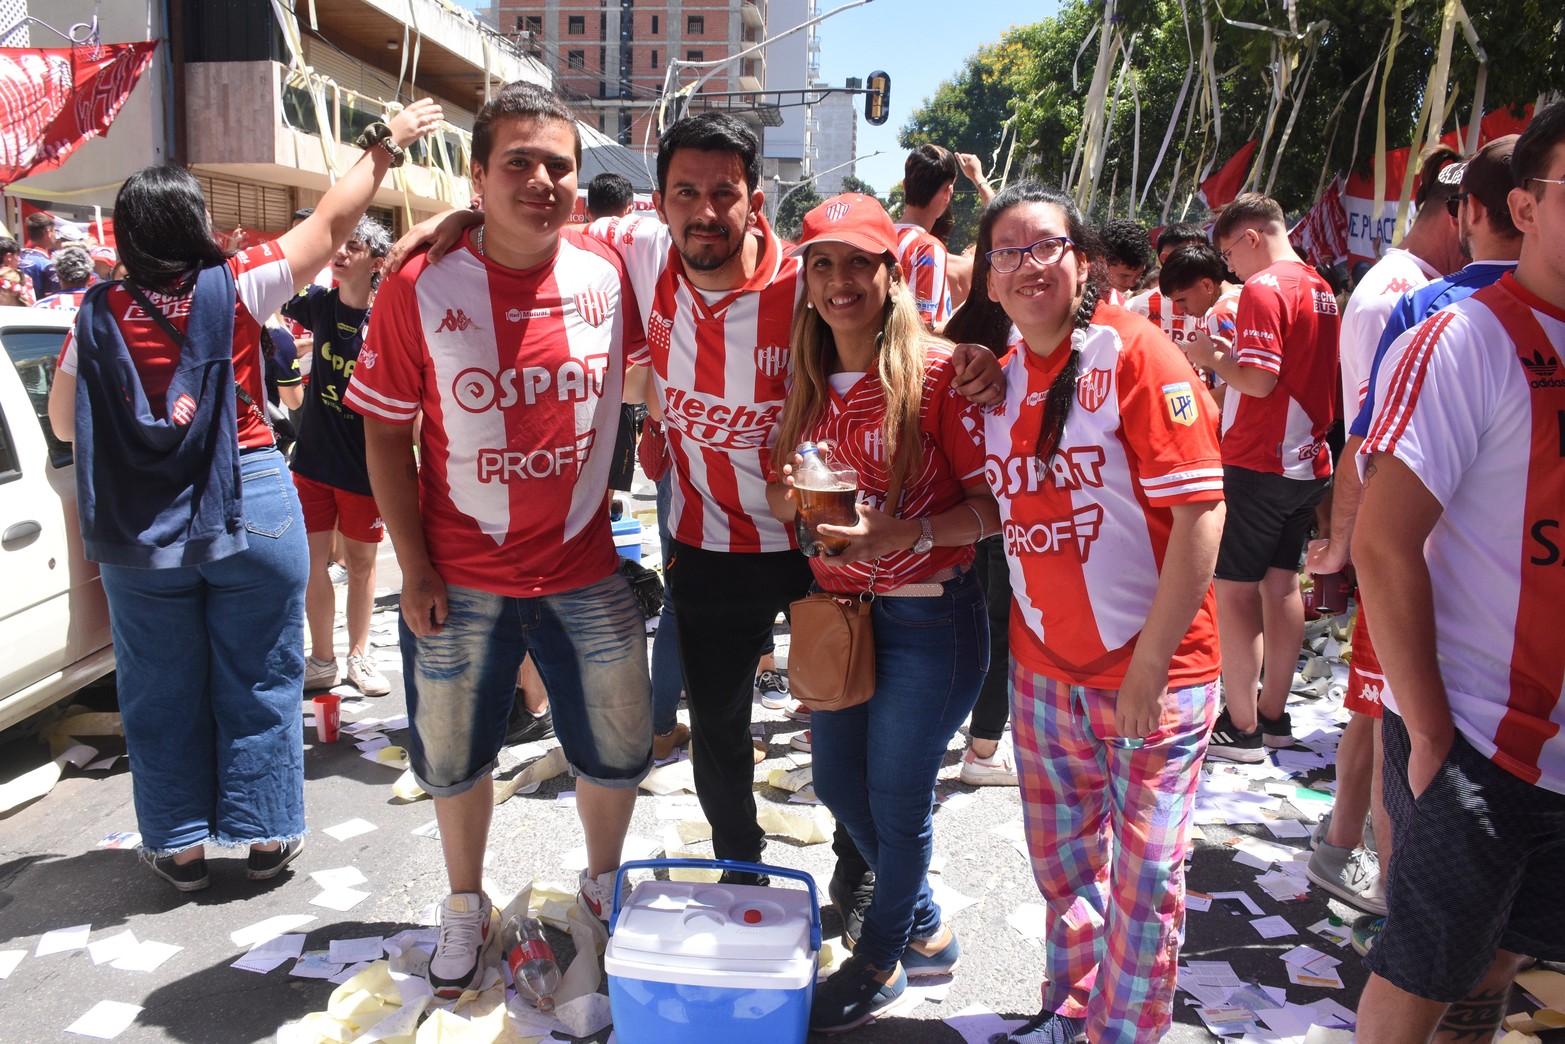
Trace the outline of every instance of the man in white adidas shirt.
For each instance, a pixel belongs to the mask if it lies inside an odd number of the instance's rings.
[[[1559,361],[1565,350],[1565,103],[1537,111],[1512,151],[1511,218],[1523,237],[1516,271],[1442,310],[1398,338],[1382,361],[1375,413],[1359,459],[1364,489],[1352,546],[1388,686],[1383,723],[1385,796],[1398,851],[1389,871],[1387,924],[1365,958],[1372,975],[1360,1001],[1357,1039],[1368,1044],[1491,1040],[1506,1013],[1514,976],[1527,959],[1565,961],[1565,896],[1558,873],[1565,846],[1565,650],[1556,625],[1565,590],[1560,514],[1565,501],[1564,380]]]
[[[651,709],[643,616],[618,564],[608,517],[608,480],[628,355],[645,352],[639,316],[618,254],[577,231],[561,232],[574,207],[581,146],[574,118],[559,98],[528,83],[512,83],[481,109],[473,129],[473,183],[488,203],[489,222],[438,262],[417,255],[384,282],[344,402],[365,417],[366,455],[374,496],[393,539],[403,576],[400,627],[410,728],[409,758],[415,778],[433,797],[451,893],[440,906],[440,940],[427,973],[436,996],[450,999],[484,983],[482,955],[491,926],[491,903],[482,891],[483,859],[494,802],[491,774],[503,743],[519,665],[530,653],[550,694],[554,727],[574,776],[588,864],[580,879],[581,907],[605,921],[638,784],[651,767]],[[412,422],[423,414],[416,463]]]

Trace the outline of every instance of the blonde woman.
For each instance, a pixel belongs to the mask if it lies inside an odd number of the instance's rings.
[[[850,527],[820,526],[821,535],[847,540],[845,551],[810,559],[818,589],[873,599],[873,627],[877,653],[876,688],[870,701],[845,710],[811,714],[815,792],[846,828],[875,874],[874,892],[853,957],[816,990],[811,1022],[816,1031],[839,1032],[858,1026],[897,1001],[911,976],[948,974],[961,951],[931,894],[926,877],[931,852],[933,786],[949,741],[971,710],[988,665],[987,614],[972,566],[974,541],[997,529],[999,513],[984,484],[977,409],[952,390],[951,345],[926,332],[896,260],[896,231],[878,200],[844,193],[807,214],[797,252],[804,255],[805,299],[796,311],[792,340],[793,379],[775,441],[776,460],[805,440],[831,443],[835,457],[859,474],[858,522]],[[795,518],[791,464],[769,491],[774,512],[785,522]],[[885,502],[892,485],[900,484],[898,503]]]

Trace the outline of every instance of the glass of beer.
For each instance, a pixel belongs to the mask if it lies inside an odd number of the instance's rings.
[[[858,475],[854,469],[839,464],[831,458],[829,446],[805,441],[795,452],[802,460],[793,471],[793,483],[798,505],[797,527],[801,551],[807,556],[825,555],[829,557],[842,553],[851,542],[846,538],[820,535],[817,530],[819,525],[852,526],[857,522]]]

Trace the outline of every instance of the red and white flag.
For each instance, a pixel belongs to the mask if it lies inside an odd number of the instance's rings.
[[[32,174],[58,168],[84,141],[106,132],[152,58],[156,40],[53,49],[31,48],[0,48],[0,188]]]

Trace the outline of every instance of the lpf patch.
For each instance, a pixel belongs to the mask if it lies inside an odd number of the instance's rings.
[[[1106,401],[1113,385],[1113,373],[1111,369],[1102,368],[1089,370],[1077,378],[1077,401],[1089,412],[1096,412]]]
[[[1191,385],[1187,382],[1179,382],[1162,386],[1161,390],[1170,420],[1184,426],[1192,426],[1196,421],[1198,414],[1195,398]]]
[[[193,419],[197,408],[197,402],[188,394],[181,394],[170,407],[168,413],[170,418],[175,425],[182,427],[188,426]]]

